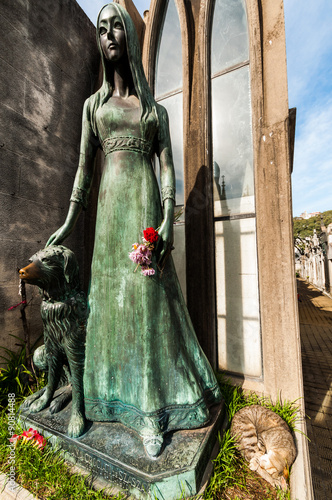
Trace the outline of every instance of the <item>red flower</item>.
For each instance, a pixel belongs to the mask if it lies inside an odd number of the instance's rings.
[[[37,430],[32,429],[34,428],[29,428],[29,430],[22,433],[23,441],[23,442],[31,440],[35,438],[38,434]]]
[[[44,448],[47,442],[45,438],[40,434],[39,435],[38,431],[31,428],[30,427],[28,431],[24,431],[21,435],[17,435],[15,434],[8,440],[13,443],[14,443],[15,448],[20,439],[22,439],[22,443],[25,444],[29,442],[35,447],[41,450]]]
[[[32,444],[37,448],[43,450],[46,444],[46,439],[41,435],[37,433]]]
[[[149,242],[153,244],[153,243],[157,242],[159,235],[158,237],[158,232],[153,228],[152,227],[145,229],[143,232],[144,239]]]

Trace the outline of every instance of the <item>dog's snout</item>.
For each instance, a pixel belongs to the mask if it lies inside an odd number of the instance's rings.
[[[40,270],[38,266],[33,262],[27,266],[23,268],[22,268],[18,271],[21,279],[29,280],[34,279],[36,279],[40,277]]]
[[[21,279],[23,279],[27,277],[27,274],[26,269],[28,268],[23,268],[19,270],[18,271],[18,272],[20,276]]]

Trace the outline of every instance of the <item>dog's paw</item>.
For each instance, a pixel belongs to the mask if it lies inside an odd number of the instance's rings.
[[[31,405],[43,395],[45,391],[45,386],[44,388],[31,395],[26,398],[20,407],[20,409],[25,410],[30,409]]]
[[[85,429],[85,420],[84,416],[80,413],[76,413],[71,415],[70,421],[68,426],[67,435],[72,438],[76,438],[83,434]]]
[[[50,407],[50,413],[52,414],[56,413],[60,411],[71,401],[72,397],[72,393],[71,388],[70,390],[66,390],[62,393],[55,399],[51,402]]]
[[[45,393],[44,395],[31,404],[30,408],[30,412],[32,413],[36,413],[42,410],[47,407],[49,403],[49,399],[45,397]]]

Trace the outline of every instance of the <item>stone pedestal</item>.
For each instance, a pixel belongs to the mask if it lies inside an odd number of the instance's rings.
[[[216,406],[211,409],[211,420],[208,426],[200,429],[173,432],[166,435],[164,448],[160,456],[155,460],[151,460],[147,455],[144,449],[141,438],[133,431],[118,423],[105,422],[90,423],[85,434],[77,439],[72,439],[66,436],[66,431],[71,411],[71,403],[65,409],[54,415],[50,414],[48,408],[36,414],[32,414],[22,411],[20,417],[21,424],[26,428],[33,427],[50,439],[53,445],[61,448],[67,460],[89,472],[101,486],[120,488],[136,498],[142,500],[148,499],[175,500],[197,494],[206,479],[206,471],[209,465],[211,474],[211,455],[216,443],[217,434],[221,427],[224,411],[224,404]]]

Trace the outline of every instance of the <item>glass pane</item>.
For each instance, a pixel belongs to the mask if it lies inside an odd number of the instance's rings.
[[[179,94],[176,94],[160,101],[160,104],[164,106],[168,113],[173,156],[176,180],[176,205],[184,205],[184,189],[183,144],[183,95],[181,91]]]
[[[229,67],[249,59],[249,48],[246,11],[245,4],[245,0],[216,0],[215,5],[212,29],[211,66],[211,74],[213,75],[217,72],[224,70]]]
[[[252,141],[251,104],[249,72],[249,65],[237,70],[212,79],[212,109],[213,143],[214,196],[214,215],[219,216],[240,213],[251,213],[255,211],[254,204],[253,152]]]
[[[218,332],[218,363],[220,369],[255,377],[262,376],[261,357],[261,342],[259,308],[257,262],[256,237],[256,229],[255,218],[226,221],[215,222],[216,252],[217,304]]]
[[[174,0],[169,0],[163,27],[161,31],[161,39],[159,39],[159,45],[157,54],[155,86],[155,98],[160,96],[176,89],[182,88],[182,48],[180,24],[177,9]]]

